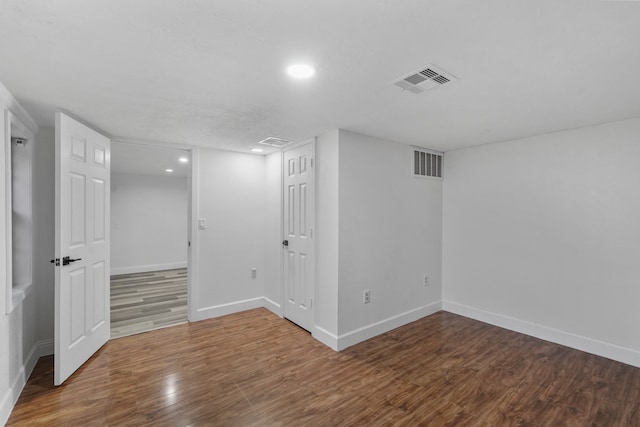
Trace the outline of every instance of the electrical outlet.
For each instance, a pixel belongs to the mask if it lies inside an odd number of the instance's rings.
[[[425,287],[429,285],[429,278],[426,274],[423,279],[423,284]]]
[[[370,303],[371,299],[371,293],[369,289],[363,291],[363,303],[366,304]]]
[[[251,277],[252,279],[256,279],[257,277],[257,270],[256,268],[252,268],[251,271]]]

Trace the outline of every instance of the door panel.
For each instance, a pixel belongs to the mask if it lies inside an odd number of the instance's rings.
[[[110,140],[102,135],[61,113],[56,113],[56,220],[55,329],[54,384],[59,385],[65,380],[108,340],[110,335],[109,264],[110,154]],[[71,261],[65,262],[63,257],[69,257]]]
[[[313,157],[314,143],[310,143],[295,149],[284,152],[285,173],[284,182],[284,210],[285,238],[288,242],[284,259],[285,297],[284,316],[305,329],[310,331],[313,326],[313,305],[314,285],[313,278],[314,272],[313,257],[314,251],[313,232],[314,192]]]

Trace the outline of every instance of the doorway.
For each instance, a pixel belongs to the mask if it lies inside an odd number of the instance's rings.
[[[119,142],[112,142],[111,157],[111,277],[110,284],[111,316],[111,338],[118,338],[188,322],[188,303],[189,179],[191,168],[190,151],[181,149]]]
[[[315,172],[314,168],[315,146],[315,140],[303,145],[285,150],[283,154],[283,213],[284,235],[283,245],[284,251],[283,273],[284,291],[284,304],[283,311],[284,317],[308,331],[312,331],[314,323],[314,271],[315,263],[314,259],[315,197]]]

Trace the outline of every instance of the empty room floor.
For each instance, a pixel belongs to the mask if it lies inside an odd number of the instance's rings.
[[[117,338],[175,325],[187,322],[187,268],[117,275],[111,276],[111,338]]]
[[[326,426],[453,425],[468,426],[515,425],[640,426],[640,369],[442,311],[337,353],[320,343],[303,330],[264,309],[257,309],[110,341],[62,386],[54,389],[52,356],[40,359],[9,419],[8,425],[183,425]]]

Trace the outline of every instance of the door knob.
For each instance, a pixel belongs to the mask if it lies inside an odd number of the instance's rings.
[[[289,243],[288,240],[283,240],[282,245],[286,247],[290,244]]]
[[[62,261],[63,261],[62,265],[64,266],[77,261],[81,260],[81,258],[75,259],[70,259],[70,257],[69,256],[65,256]]]

